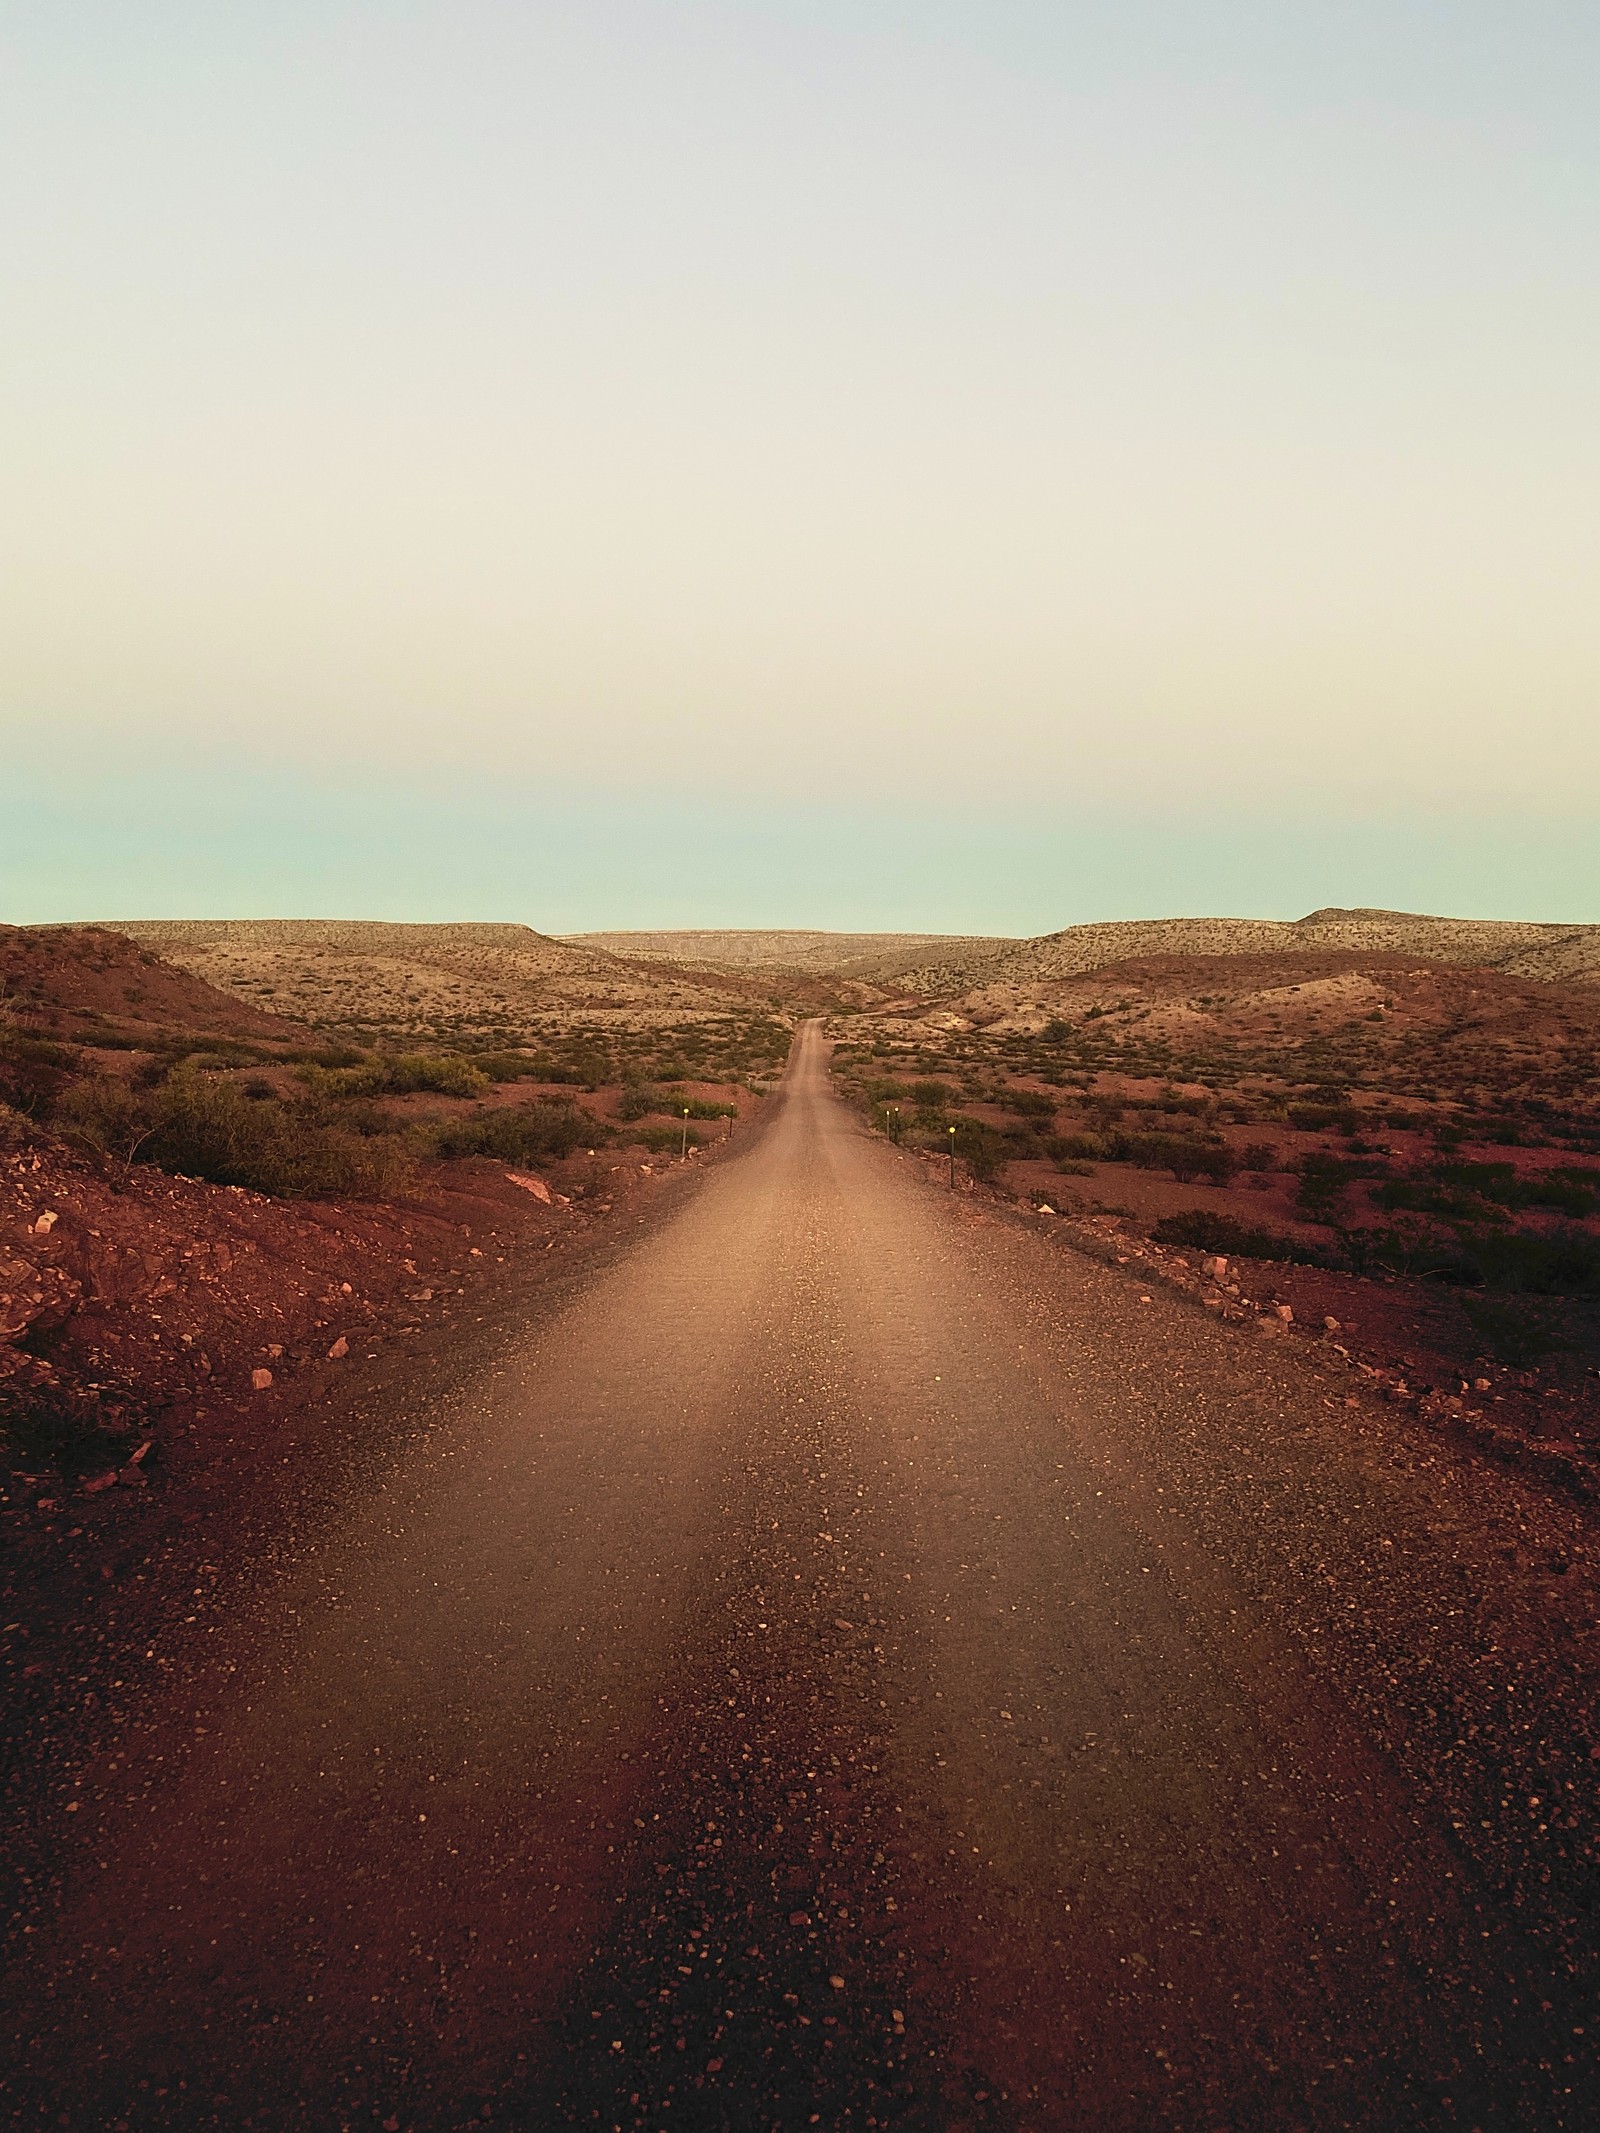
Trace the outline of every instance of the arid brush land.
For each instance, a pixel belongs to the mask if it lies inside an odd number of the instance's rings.
[[[691,1148],[755,1106],[803,1017],[826,1015],[835,1075],[875,1130],[955,1164],[962,1183],[1050,1211],[1083,1243],[1161,1253],[1169,1270],[1230,1261],[1222,1290],[1288,1302],[1314,1332],[1329,1318],[1409,1395],[1587,1461],[1600,1456],[1600,928],[1455,920],[1329,909],[1295,923],[1182,919],[1082,926],[1030,940],[766,931],[542,936],[523,926],[201,921],[0,931],[0,1101],[10,1185],[0,1383],[14,1454],[39,1475],[12,1488],[13,1514],[63,1466],[72,1480],[183,1401],[228,1402],[268,1366],[280,1388],[333,1322],[313,1308],[329,1251],[365,1253],[364,1311],[463,1194],[507,1224],[555,1204],[507,1181],[508,1165],[547,1178],[573,1207],[591,1206],[653,1154]],[[246,1261],[222,1240],[254,1228],[272,1247]],[[303,1298],[303,1328],[279,1294],[286,1279]]]
[[[550,938],[520,926],[200,921],[0,929],[0,1433],[15,1828],[8,1906],[27,2046],[0,2106],[71,2126],[788,2125],[802,2095],[832,2123],[955,2127],[1590,2126],[1600,2087],[1588,2022],[1600,1603],[1590,1538],[1600,1494],[1600,930],[1331,910],[1293,924],[1192,919],[1075,927],[1033,940],[711,931]]]

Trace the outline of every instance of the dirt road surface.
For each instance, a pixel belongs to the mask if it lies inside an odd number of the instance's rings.
[[[144,1655],[153,1687],[137,1724],[87,1726],[70,1799],[52,1796],[54,1867],[10,1977],[9,2123],[82,2129],[767,2128],[1586,2128],[1600,2123],[1594,2042],[1593,1565],[1584,1515],[1382,1411],[1357,1409],[1311,1345],[1259,1342],[1127,1272],[1076,1258],[869,1137],[827,1090],[822,1040],[804,1033],[773,1121],[627,1248],[461,1360],[401,1458],[224,1603],[197,1573],[194,1619]]]

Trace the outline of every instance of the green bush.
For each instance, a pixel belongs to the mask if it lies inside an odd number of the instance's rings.
[[[1127,1162],[1140,1168],[1169,1170],[1178,1181],[1185,1182],[1202,1175],[1219,1184],[1226,1184],[1239,1168],[1238,1158],[1225,1142],[1188,1135],[1114,1133],[1106,1137],[1106,1159]]]
[[[1336,1127],[1346,1132],[1355,1132],[1360,1124],[1357,1112],[1349,1106],[1311,1103],[1298,1103],[1289,1105],[1287,1115],[1290,1123],[1303,1130],[1318,1131]]]
[[[526,1079],[547,1080],[549,1061],[540,1059],[525,1051],[498,1051],[473,1054],[469,1063],[471,1067],[493,1084],[504,1084]]]
[[[338,1195],[391,1196],[405,1188],[413,1170],[408,1149],[399,1135],[366,1136],[324,1119],[312,1105],[249,1097],[236,1083],[208,1076],[186,1064],[154,1090],[139,1091],[112,1080],[92,1080],[78,1084],[59,1105],[55,1122],[76,1138],[122,1160],[146,1162],[173,1173],[224,1185],[238,1185],[281,1198]]]
[[[149,1095],[118,1077],[103,1076],[84,1079],[66,1090],[52,1111],[51,1124],[66,1138],[104,1154],[131,1162],[138,1148],[154,1129],[153,1107]]]
[[[1179,1212],[1156,1223],[1150,1232],[1154,1241],[1165,1245],[1187,1247],[1225,1256],[1316,1265],[1325,1264],[1324,1255],[1290,1237],[1250,1225],[1231,1216],[1197,1208]]]
[[[657,1153],[676,1153],[685,1147],[696,1148],[701,1145],[700,1135],[690,1126],[685,1137],[685,1128],[681,1125],[663,1124],[659,1125],[642,1125],[635,1128],[629,1136],[630,1141]]]
[[[1580,1219],[1594,1214],[1600,1206],[1600,1172],[1569,1165],[1531,1176],[1519,1176],[1512,1163],[1440,1163],[1425,1172],[1387,1181],[1375,1195],[1383,1206],[1437,1214],[1458,1220],[1496,1219],[1494,1210],[1534,1207],[1551,1209]]]
[[[431,1055],[402,1055],[343,1070],[328,1070],[312,1064],[302,1069],[302,1077],[314,1094],[326,1097],[368,1097],[428,1092],[466,1098],[481,1096],[490,1086],[490,1077],[457,1053]]]
[[[51,1040],[35,1037],[0,1024],[0,1101],[25,1114],[41,1114],[49,1110],[60,1093],[68,1086],[75,1068],[76,1054],[69,1048]]]
[[[1085,1161],[1117,1162],[1154,1170],[1169,1170],[1181,1183],[1203,1176],[1218,1184],[1226,1184],[1240,1167],[1240,1157],[1222,1140],[1188,1134],[1143,1134],[1109,1131],[1047,1136],[1041,1150],[1054,1162]]]
[[[1462,1308],[1485,1353],[1514,1368],[1527,1368],[1549,1355],[1570,1349],[1573,1344],[1556,1306],[1519,1299],[1483,1295],[1462,1297]]]
[[[1567,1166],[1524,1181],[1523,1190],[1527,1205],[1554,1209],[1580,1219],[1600,1213],[1600,1172]]]
[[[1048,1136],[1042,1143],[1043,1151],[1048,1158],[1059,1165],[1070,1162],[1107,1160],[1106,1141],[1100,1136],[1092,1134],[1059,1134]]]
[[[1351,1181],[1352,1171],[1343,1159],[1325,1151],[1311,1151],[1303,1158],[1299,1167],[1300,1180],[1295,1197],[1297,1206],[1313,1221],[1331,1222]]]
[[[631,1084],[624,1089],[618,1105],[618,1117],[628,1123],[653,1114],[682,1119],[685,1111],[691,1119],[708,1120],[737,1116],[737,1107],[733,1102],[685,1096],[680,1091],[656,1089],[643,1084]]]
[[[1026,1119],[1038,1121],[1053,1120],[1056,1107],[1051,1098],[1041,1092],[1029,1090],[1010,1090],[1001,1094],[998,1100],[1001,1105]]]
[[[956,1127],[954,1138],[956,1151],[974,1177],[986,1181],[991,1180],[1004,1162],[1017,1156],[1019,1151],[1007,1135],[983,1121],[964,1116],[948,1121]],[[947,1132],[943,1138],[947,1145],[951,1137]]]
[[[577,1148],[595,1146],[609,1129],[567,1099],[539,1099],[529,1104],[484,1110],[432,1125],[429,1135],[435,1153],[448,1160],[481,1155],[505,1162],[525,1163],[565,1157]]]
[[[1452,1240],[1425,1223],[1403,1221],[1389,1225],[1340,1226],[1337,1235],[1354,1272],[1362,1276],[1385,1271],[1410,1279],[1438,1278],[1457,1283],[1472,1280],[1473,1272]]]
[[[1600,1292],[1600,1239],[1571,1228],[1552,1234],[1500,1228],[1477,1228],[1457,1224],[1454,1229],[1465,1258],[1487,1289],[1543,1295],[1576,1295]]]

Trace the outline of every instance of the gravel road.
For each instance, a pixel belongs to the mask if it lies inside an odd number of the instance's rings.
[[[82,2129],[564,2127],[1050,2129],[1592,2128],[1600,2123],[1594,1999],[1596,1569],[1587,1517],[1379,1408],[1348,1406],[1334,1357],[1211,1322],[1191,1301],[1075,1255],[868,1136],[827,1091],[823,1042],[804,1032],[775,1118],[674,1208],[516,1336],[462,1356],[418,1437],[258,1596],[175,1625],[172,1679],[139,1727],[101,1728],[56,1836],[56,1882],[8,1986],[21,2048],[0,2092],[12,2123]]]

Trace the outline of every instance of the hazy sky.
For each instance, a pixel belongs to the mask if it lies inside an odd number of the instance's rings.
[[[1591,0],[852,0],[197,4],[53,1],[0,7],[0,719],[0,916],[330,912],[523,918],[534,924],[823,923],[1032,930],[1086,916],[1368,903],[1600,920],[1600,13]]]

